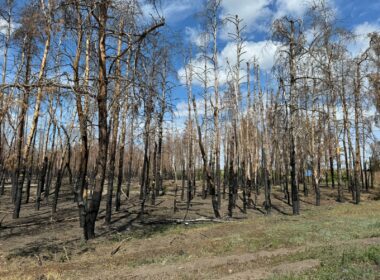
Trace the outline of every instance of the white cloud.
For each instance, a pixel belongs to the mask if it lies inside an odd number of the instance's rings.
[[[352,53],[353,57],[358,55],[364,51],[369,47],[369,42],[370,40],[368,36],[369,33],[380,30],[380,25],[376,23],[373,23],[365,22],[363,23],[358,25],[354,27],[353,32],[356,37],[356,41],[350,44],[349,43],[348,50]]]
[[[198,5],[194,5],[194,1],[192,0],[166,0],[163,5],[163,9],[164,17],[168,20],[172,21],[173,22],[177,22],[178,20],[182,20],[192,14],[197,6]]]
[[[185,33],[188,40],[193,44],[198,47],[204,45],[205,40],[205,36],[204,38],[202,31],[200,29],[187,26],[185,29]]]
[[[276,3],[276,9],[275,18],[279,18],[286,15],[289,15],[296,18],[301,17],[305,14],[306,10],[307,10],[308,2],[304,0],[277,0]]]
[[[255,42],[253,41],[248,41],[244,42],[243,53],[241,57],[242,60],[241,65],[241,78],[246,74],[246,62],[252,62],[254,58],[263,71],[270,71],[274,64],[277,50],[280,45],[275,42],[268,40]],[[229,41],[219,54],[219,69],[218,73],[219,82],[222,86],[226,83],[229,77],[229,65],[234,66],[236,63],[236,44]],[[193,77],[193,85],[202,86],[202,80],[197,77],[204,77],[204,69],[205,61],[199,54],[192,62],[194,74]],[[207,67],[209,72],[208,77],[208,84],[212,85],[214,79],[213,66],[208,60]],[[185,76],[185,69],[183,66],[178,72],[178,76],[182,84],[186,84]]]
[[[188,116],[188,102],[182,101],[181,101],[176,104],[175,116],[178,118],[179,117],[184,117]]]
[[[4,34],[6,30],[7,26],[7,23],[4,19],[0,18],[0,33]]]
[[[380,27],[378,24],[373,24],[366,22],[363,23],[358,25],[354,28],[354,32],[356,35],[360,35],[364,36],[374,31],[378,31]]]
[[[141,7],[142,14],[144,18],[150,18],[148,17],[153,16],[157,14],[155,10],[154,11],[154,7],[151,4],[147,3],[144,1],[144,2],[140,4],[140,9]]]
[[[298,18],[303,16],[306,12],[310,3],[310,0],[232,0],[224,0],[222,3],[222,17],[239,15],[247,26],[247,31],[268,31],[268,28],[273,19],[288,15]],[[228,32],[231,31],[231,27],[227,26],[221,35],[222,39],[227,39]],[[328,3],[333,3],[333,0],[327,0]]]
[[[247,32],[268,32],[272,23],[273,19],[279,18],[285,16],[291,16],[297,18],[302,18],[307,11],[310,4],[310,0],[232,0],[224,0],[222,3],[222,11],[221,15],[223,19],[227,16],[233,16],[237,15],[242,19],[244,24],[247,25]],[[221,31],[220,38],[223,40],[228,40],[229,36],[228,34],[234,31],[231,24],[227,24]],[[333,5],[334,0],[326,0],[327,3]]]
[[[176,104],[175,116],[178,117],[188,118],[188,102],[187,100],[185,101],[181,101]],[[198,116],[204,116],[204,108],[205,102],[203,97],[201,98],[196,98],[196,105],[198,113]],[[207,102],[208,109],[207,111],[209,116],[211,113],[211,104],[208,99]],[[190,104],[191,108],[191,114],[193,114],[193,107],[192,103]]]
[[[5,35],[7,32],[8,26],[8,22],[1,18],[0,19],[0,34]],[[11,33],[13,33],[19,25],[15,23],[11,22]],[[3,57],[4,53],[4,45],[0,45],[0,57]]]
[[[157,11],[153,5],[149,3],[145,0],[140,0],[140,4],[144,17],[148,17],[151,15],[157,16],[158,15],[163,16],[168,23],[175,23],[185,19],[190,16],[193,15],[196,10],[201,6],[195,5],[193,0],[163,0],[162,2],[158,2],[157,7],[156,5]]]
[[[192,60],[193,79],[192,83],[193,85],[202,86],[203,84],[202,78],[204,77],[205,65],[205,61],[203,57],[199,54],[198,54],[196,58]],[[213,66],[210,61],[206,61],[207,65],[208,73],[207,78],[209,86],[213,83],[214,79]],[[221,66],[218,72],[218,74],[219,82],[222,84],[226,83],[227,79],[227,75],[225,69],[224,71],[224,66]],[[178,76],[180,81],[184,86],[186,83],[186,75],[185,68],[183,67],[178,70]],[[220,63],[224,65],[222,60]]]
[[[194,0],[164,0],[160,2],[156,5],[157,11],[154,6],[145,0],[140,0],[140,4],[142,12],[144,17],[157,16],[159,15],[164,17],[166,20],[166,22],[173,23],[183,20],[188,17],[192,15],[198,8],[199,10],[199,5],[194,5]]]
[[[275,42],[269,40],[260,41],[256,42],[252,41],[248,41],[244,43],[244,52],[242,56],[243,64],[248,61],[252,61],[255,58],[258,63],[263,70],[269,71],[273,67],[275,60],[275,56],[278,46]],[[228,43],[222,51],[221,54],[222,61],[226,62],[228,60],[232,66],[233,65],[236,64],[236,44],[232,43]]]
[[[8,26],[8,22],[1,18],[0,19],[0,33],[2,34],[6,34]],[[15,23],[11,22],[11,32],[12,34],[19,25]]]
[[[221,6],[222,4],[222,17],[233,16],[237,15],[244,20],[244,24],[246,24],[248,29],[247,31],[258,30],[263,30],[263,22],[272,16],[272,12],[269,6],[273,0],[238,0],[240,1],[232,0],[223,0]]]

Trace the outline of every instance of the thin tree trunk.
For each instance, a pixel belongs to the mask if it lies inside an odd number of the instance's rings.
[[[216,197],[216,190],[213,178],[207,163],[207,155],[205,152],[203,143],[202,139],[202,135],[201,128],[199,124],[198,116],[195,99],[194,98],[192,99],[194,114],[195,118],[197,127],[198,135],[198,142],[202,157],[203,161],[203,166],[205,174],[206,172],[207,178],[207,183],[210,189],[210,193],[212,200],[212,205],[215,217],[220,218],[221,217],[218,209],[218,203]]]
[[[27,182],[26,187],[26,197],[25,202],[26,204],[29,203],[30,193],[31,183],[33,174],[33,170],[34,152],[35,142],[37,137],[35,135],[33,139],[32,150],[31,161],[32,165],[28,166]]]
[[[360,107],[359,109],[361,85],[360,76],[360,62],[358,62],[356,66],[356,70],[354,82],[354,104],[355,126],[355,161],[354,159],[355,167],[355,203],[358,204],[360,203],[361,187],[359,179],[360,174],[361,170],[361,166],[360,162],[361,158],[360,153],[360,142],[359,119],[359,113]]]
[[[21,183],[17,185],[15,208],[13,214],[13,218],[19,218],[21,206],[22,199],[23,183],[25,175],[25,169],[28,163],[30,164],[29,160],[30,150],[32,145],[32,141],[35,134],[37,128],[40,111],[43,95],[43,90],[42,86],[39,86],[37,92],[35,107],[30,130],[25,147],[23,153],[23,158],[22,179]],[[38,82],[41,83],[45,75],[45,70],[47,63],[48,54],[50,49],[51,37],[51,24],[50,11],[51,7],[49,7],[49,15],[47,19],[48,22],[46,30],[46,39],[42,59],[38,76]],[[49,1],[49,6],[51,5]]]
[[[123,180],[124,155],[125,148],[126,134],[126,121],[128,109],[128,101],[127,99],[123,115],[122,116],[122,122],[121,126],[122,128],[120,137],[119,142],[119,153],[118,172],[117,189],[116,193],[115,202],[116,211],[120,211],[121,201],[121,188]]]
[[[119,29],[120,35],[118,36],[117,57],[115,72],[116,82],[115,80],[114,100],[112,110],[112,119],[113,125],[109,127],[112,128],[112,134],[110,142],[109,163],[107,193],[106,208],[105,221],[106,225],[111,223],[112,207],[113,189],[115,173],[116,153],[118,135],[119,123],[119,114],[120,110],[119,99],[121,92],[121,87],[120,83],[121,75],[121,70],[120,59],[122,43],[122,35],[124,27],[123,19],[120,23]]]
[[[107,78],[106,55],[106,26],[108,15],[108,1],[102,0],[98,5],[98,47],[99,65],[98,82],[99,91],[97,96],[98,112],[98,128],[99,142],[98,140],[99,152],[96,164],[96,183],[92,194],[87,201],[87,208],[85,220],[84,233],[85,239],[93,239],[95,236],[95,223],[99,211],[100,205],[106,173],[108,142],[107,111]]]
[[[290,139],[290,155],[291,177],[292,207],[294,215],[298,215],[300,211],[299,198],[297,185],[296,178],[296,168],[295,135],[294,137],[295,121],[294,117],[295,115],[295,96],[293,96],[296,92],[295,84],[296,82],[295,47],[295,42],[294,35],[295,31],[294,26],[294,21],[290,21],[291,26],[290,51],[290,58],[289,62],[290,68],[290,117],[289,115],[290,121],[289,133]]]

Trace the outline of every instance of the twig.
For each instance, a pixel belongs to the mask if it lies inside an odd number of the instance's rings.
[[[203,237],[210,238],[208,236],[202,233],[199,234],[203,236],[205,236]]]
[[[4,215],[2,219],[0,221],[0,228],[2,226],[2,222],[3,222],[7,215],[9,215],[9,213],[5,215]]]
[[[6,228],[15,228],[27,226],[36,226],[40,225],[51,224],[57,222],[62,222],[66,221],[79,220],[79,217],[75,217],[77,218],[71,218],[61,219],[45,221],[34,223],[33,222],[21,224],[9,226],[4,227]]]
[[[131,239],[131,237],[126,237],[128,238],[123,239],[114,250],[111,251],[111,256],[115,255],[120,249],[124,241]]]
[[[189,220],[177,219],[168,219],[156,221],[151,221],[143,223],[146,224],[180,224],[199,223],[203,223],[203,222],[207,223],[211,222],[220,223],[229,222],[226,220],[211,218],[200,218],[198,219]]]
[[[40,257],[40,256],[35,254],[36,259],[37,257],[37,262],[39,266],[42,266],[42,261]]]
[[[123,190],[124,189],[121,189],[121,193],[127,198],[129,198],[127,195]]]
[[[70,261],[67,251],[66,247],[64,245],[63,247],[67,261]]]

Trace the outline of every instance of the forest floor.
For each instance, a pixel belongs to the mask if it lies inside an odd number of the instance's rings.
[[[273,279],[380,279],[380,187],[362,194],[362,204],[353,205],[346,190],[346,203],[339,203],[335,201],[337,191],[322,186],[322,201],[319,207],[314,206],[314,197],[312,190],[307,198],[301,192],[301,216],[291,216],[291,208],[284,199],[279,187],[274,187],[272,200],[273,206],[272,215],[264,216],[261,199],[256,208],[249,208],[246,214],[242,213],[240,198],[233,219],[226,219],[227,200],[223,198],[221,212],[224,218],[212,221],[212,211],[210,197],[204,200],[197,194],[188,212],[185,203],[180,201],[180,192],[178,197],[177,212],[173,213],[174,190],[167,181],[167,195],[157,197],[156,206],[146,203],[146,213],[140,218],[138,192],[133,191],[129,200],[123,199],[122,211],[113,214],[111,226],[104,225],[104,199],[96,230],[97,238],[87,242],[83,240],[78,218],[78,210],[69,189],[64,189],[59,201],[57,214],[52,215],[50,202],[43,203],[40,211],[34,211],[34,200],[22,206],[20,219],[13,220],[8,186],[5,195],[0,197],[0,279]],[[182,222],[185,216],[188,222]]]

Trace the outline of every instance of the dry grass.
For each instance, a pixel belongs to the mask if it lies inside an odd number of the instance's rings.
[[[306,272],[298,275],[300,264],[321,263],[311,268],[322,279],[327,279],[325,275],[365,275],[371,279],[380,271],[377,262],[379,249],[380,233],[380,201],[370,200],[378,193],[363,194],[363,203],[357,206],[349,202],[341,204],[336,203],[333,198],[334,193],[328,189],[323,189],[324,204],[318,208],[312,205],[313,197],[303,198],[301,215],[296,217],[275,212],[270,216],[264,216],[258,210],[249,209],[248,214],[244,215],[236,209],[236,217],[243,218],[222,223],[167,225],[145,225],[136,220],[136,207],[132,199],[129,203],[129,208],[115,215],[116,222],[109,228],[98,225],[98,238],[87,243],[80,239],[80,230],[75,219],[76,213],[71,201],[61,201],[61,217],[46,223],[50,215],[48,209],[43,209],[41,215],[35,216],[35,211],[30,211],[19,221],[5,220],[5,228],[0,234],[2,248],[0,262],[0,279],[210,279],[217,279],[228,276],[232,279],[245,279],[251,275],[262,275],[261,279],[271,277],[292,279],[296,277],[317,279]],[[158,207],[150,206],[145,221],[158,221],[164,217],[179,218],[184,216],[185,208],[174,214],[170,209],[173,201],[172,192],[160,198]],[[199,217],[199,213],[211,212],[210,202],[197,197],[189,214],[190,219]],[[292,209],[280,199],[274,199],[274,204],[282,213],[289,213]],[[339,266],[330,265],[335,258],[338,263],[343,257],[347,272],[339,273]],[[16,226],[26,222],[31,224],[25,229]],[[294,267],[294,270],[279,269],[282,267]],[[275,189],[275,195],[280,196],[279,191]],[[357,250],[359,255],[353,255]]]

